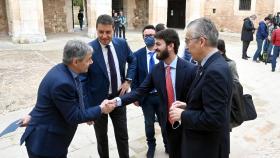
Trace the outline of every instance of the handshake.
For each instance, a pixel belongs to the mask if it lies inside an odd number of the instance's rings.
[[[114,110],[115,108],[116,106],[117,108],[117,102],[116,98],[111,100],[106,99],[102,102],[100,106],[101,110],[102,113],[107,114]]]

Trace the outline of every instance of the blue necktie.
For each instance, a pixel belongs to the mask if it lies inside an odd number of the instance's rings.
[[[112,95],[115,96],[116,96],[118,91],[117,84],[117,74],[115,66],[115,64],[112,53],[110,47],[110,45],[106,45],[106,47],[108,50],[108,60],[110,71],[111,81]]]
[[[156,52],[149,52],[150,57],[149,66],[149,74],[151,72],[155,64],[155,62],[153,56],[155,53]]]
[[[78,75],[75,79],[78,92],[79,98],[79,104],[82,110],[84,110],[85,109],[83,97],[83,93],[81,81],[80,80]]]

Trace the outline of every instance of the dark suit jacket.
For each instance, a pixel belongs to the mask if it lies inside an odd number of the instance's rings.
[[[93,49],[94,50],[92,58],[94,63],[90,65],[89,70],[87,76],[87,84],[86,84],[88,99],[88,104],[89,106],[93,106],[99,104],[105,99],[106,99],[108,95],[109,87],[110,83],[106,67],[102,50],[101,46],[98,40],[97,39],[89,43],[90,47],[91,45]],[[116,53],[118,58],[121,81],[122,83],[127,78],[133,79],[134,77],[135,70],[136,64],[135,59],[126,41],[122,39],[114,38],[113,38],[112,42],[116,51]],[[125,69],[126,63],[128,63],[128,67],[126,77],[125,74]]]
[[[101,114],[101,110],[99,106],[87,109],[86,111],[81,109],[79,103],[79,96],[75,81],[70,71],[65,64],[58,64],[51,69],[46,75],[43,79],[39,87],[38,92],[37,101],[35,106],[30,114],[32,118],[25,131],[21,139],[21,145],[25,140],[27,149],[37,155],[51,157],[65,155],[73,137],[77,127],[77,124],[88,121],[97,119]]]
[[[182,157],[187,158],[227,158],[229,154],[229,127],[230,101],[232,93],[232,77],[227,63],[219,53],[214,53],[207,61],[203,67],[203,70],[198,80],[195,79],[187,96],[187,107],[181,116],[181,121],[183,128],[183,132],[182,153]]]
[[[144,47],[136,51],[133,55],[135,56],[136,62],[136,67],[134,80],[133,80],[131,85],[131,89],[134,90],[138,87],[140,86],[140,85],[145,79],[148,74],[147,59],[147,54],[146,47]],[[145,99],[145,97],[143,97],[140,101],[140,105],[142,105],[142,104]]]
[[[166,82],[165,79],[165,70],[163,61],[162,61],[157,64],[154,67],[152,72],[148,74],[146,78],[140,86],[135,90],[134,90],[127,94],[121,97],[122,105],[126,105],[139,100],[144,96],[148,94],[149,92],[155,88],[158,91],[160,98],[163,102],[160,109],[162,120],[161,124],[163,125],[163,128],[166,128],[167,116],[168,113],[167,108],[168,107],[167,102]],[[185,101],[186,95],[193,80],[195,76],[196,68],[196,66],[178,57],[176,72],[176,81],[175,85],[176,95],[176,100]]]

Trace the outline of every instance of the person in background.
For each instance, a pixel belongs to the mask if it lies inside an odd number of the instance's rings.
[[[247,54],[247,50],[251,41],[253,41],[253,35],[255,31],[255,28],[253,22],[256,18],[256,15],[252,15],[249,17],[245,18],[243,23],[241,35],[241,39],[243,47],[242,48],[242,59],[248,60],[246,59],[250,58]]]
[[[126,39],[125,33],[126,29],[125,27],[127,22],[127,20],[125,16],[124,16],[122,11],[120,11],[119,14],[120,14],[119,17],[120,21],[119,30],[119,36],[120,38],[123,37],[121,38]]]
[[[82,30],[83,24],[83,17],[84,19],[83,11],[81,10],[79,10],[78,17],[80,28],[80,30]]]
[[[266,18],[265,16],[264,21],[259,22],[259,25],[256,36],[257,45],[257,49],[253,57],[253,62],[259,62],[258,58],[260,58],[262,50],[262,48],[264,40],[267,40],[268,34],[267,24],[271,21],[270,20],[267,16]]]
[[[114,104],[110,104],[105,100],[99,105],[89,108],[85,108],[85,104],[83,97],[81,83],[79,79],[79,74],[87,72],[89,65],[93,63],[91,56],[92,56],[93,49],[84,42],[76,40],[70,40],[65,44],[63,55],[63,62],[53,67],[45,76],[41,82],[38,90],[37,99],[35,106],[30,113],[30,114],[22,119],[23,125],[27,127],[21,138],[21,144],[25,142],[29,158],[66,158],[67,156],[68,148],[73,138],[79,123],[89,122],[95,120],[103,114],[111,112],[115,108]]]
[[[279,55],[280,49],[280,27],[277,25],[276,27],[277,29],[273,31],[271,40],[273,45],[274,45],[273,51],[272,62],[271,61],[272,68],[272,72],[275,72],[276,64],[276,60]]]
[[[120,20],[119,16],[117,12],[115,12],[113,17],[114,23],[114,36],[115,38],[119,37],[120,30],[119,25],[120,27]]]
[[[162,23],[160,23],[155,26],[155,31],[158,32],[162,30],[165,30],[166,28],[164,24]]]
[[[225,44],[224,40],[220,39],[219,38],[217,47],[220,52],[224,58],[227,62],[231,71],[233,78],[234,81],[239,81],[239,75],[238,75],[235,61],[232,60],[227,57],[226,52]]]

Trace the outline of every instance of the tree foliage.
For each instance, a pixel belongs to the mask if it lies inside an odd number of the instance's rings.
[[[83,0],[73,0],[73,4],[74,6],[78,6],[82,7],[83,5]]]

